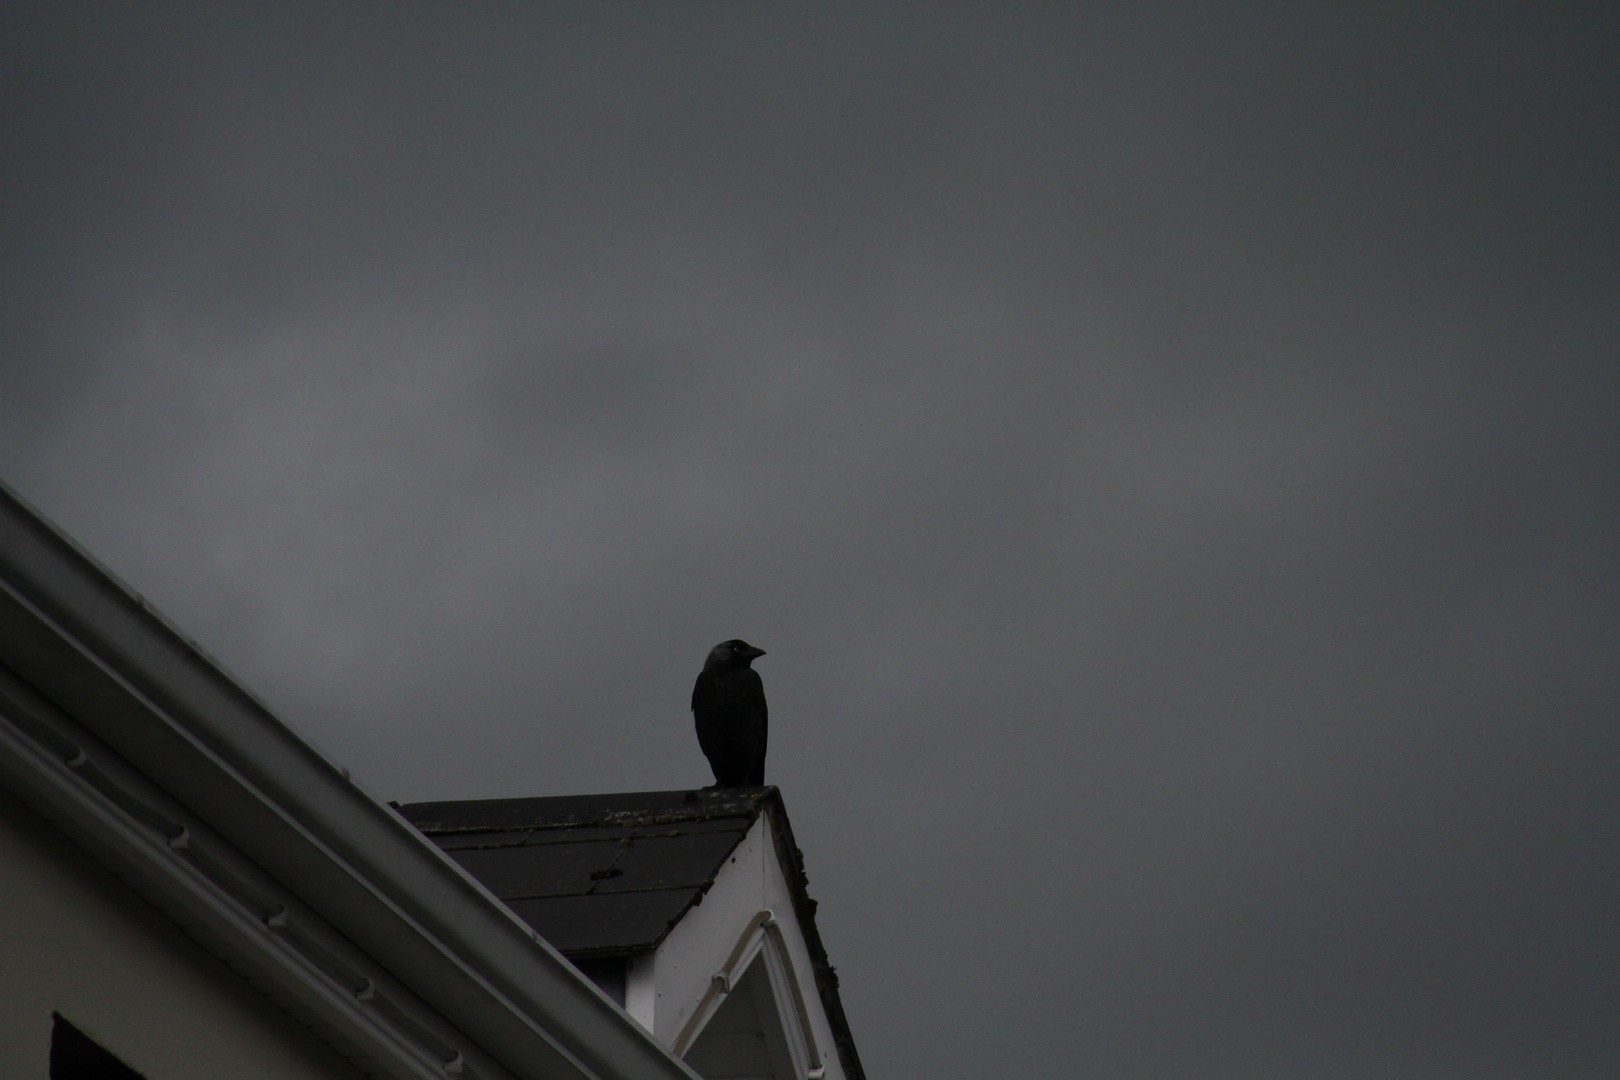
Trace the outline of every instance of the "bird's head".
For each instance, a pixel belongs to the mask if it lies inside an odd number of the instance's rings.
[[[755,658],[765,655],[765,651],[751,645],[740,639],[731,639],[715,646],[711,651],[705,666],[711,668],[747,667]]]

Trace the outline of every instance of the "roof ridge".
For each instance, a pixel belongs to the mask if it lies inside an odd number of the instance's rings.
[[[764,805],[779,794],[774,786],[743,789],[706,789],[557,796],[532,796],[502,799],[451,800],[392,805],[409,821],[424,833],[439,835],[456,833],[601,827],[651,826],[732,818],[756,819]]]

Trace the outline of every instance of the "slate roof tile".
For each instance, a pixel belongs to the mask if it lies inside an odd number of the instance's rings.
[[[743,837],[745,829],[684,835],[662,835],[635,840],[623,846],[612,870],[618,872],[597,884],[596,892],[616,892],[647,889],[704,888]]]
[[[682,914],[702,897],[722,865],[759,815],[769,788],[658,792],[410,804],[398,810],[555,947],[573,957],[629,955],[655,948]]]
[[[607,875],[624,849],[618,841],[598,841],[589,843],[493,847],[451,850],[452,857],[499,898],[506,901],[522,898],[588,894],[601,879],[592,877],[593,873]]]
[[[624,893],[553,897],[510,901],[508,906],[533,927],[544,927],[543,936],[557,949],[572,957],[629,955],[654,949],[674,922],[688,909],[695,893],[690,889],[675,889]]]

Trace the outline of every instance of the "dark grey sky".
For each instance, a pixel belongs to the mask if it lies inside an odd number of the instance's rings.
[[[769,772],[791,807],[857,1039],[873,1077],[1583,1078],[1620,1076],[1620,16],[1615,5],[610,5],[74,5],[54,2],[0,13],[0,472],[384,797],[411,800],[684,787],[708,782],[685,702],[707,647],[732,635],[758,642],[774,720]]]

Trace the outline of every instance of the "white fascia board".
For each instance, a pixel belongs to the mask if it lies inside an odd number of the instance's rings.
[[[692,1074],[453,861],[285,725],[141,599],[11,492],[0,484],[0,660],[98,745],[110,768],[168,802],[171,822],[183,814],[227,850],[243,855],[333,934],[470,1040],[476,1052],[522,1080],[573,1077],[601,1080],[691,1080]],[[51,748],[36,719],[34,732],[11,739],[6,771],[17,784],[25,774],[35,803],[54,790],[56,816],[73,820],[67,807],[77,798],[102,806],[49,764]],[[102,827],[93,840],[127,860],[146,860],[135,830]],[[293,979],[281,988],[331,1025],[355,1027],[355,1020],[336,1015],[353,1002],[321,1004]],[[200,924],[220,921],[195,890],[180,889],[173,896]],[[250,926],[235,946],[247,954],[258,948]],[[270,965],[269,979],[291,978]],[[212,931],[231,935],[227,920]]]
[[[732,982],[741,978],[755,958],[764,953],[783,1028],[795,1058],[807,1074],[845,1080],[831,1026],[815,985],[810,951],[795,913],[794,899],[768,810],[758,817],[722,867],[700,904],[690,909],[655,952],[631,965],[627,1001],[652,1002],[651,1028],[662,1043],[681,1054],[694,1043]]]
[[[512,1076],[479,1048],[223,838],[149,782],[5,668],[0,668],[0,785],[23,800],[298,1020],[315,1029],[364,1073],[410,1080],[429,1080],[459,1073],[465,1080],[506,1080]]]

